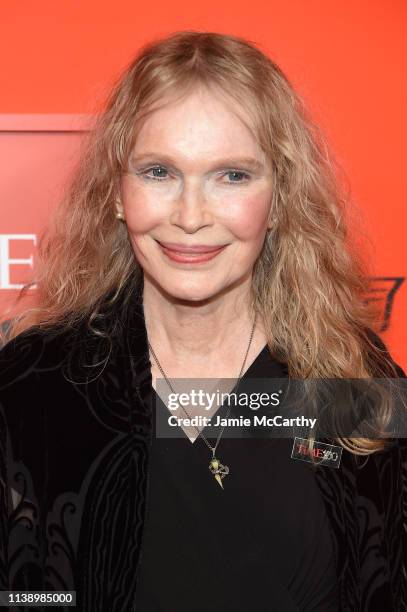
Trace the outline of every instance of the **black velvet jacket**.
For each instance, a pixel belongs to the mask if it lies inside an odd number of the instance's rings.
[[[111,329],[114,339],[108,360],[103,360],[107,346],[102,338],[96,338],[83,323],[74,328],[43,332],[36,328],[26,331],[8,343],[0,353],[0,590],[76,590],[77,609],[85,612],[133,612],[148,491],[149,451],[152,429],[151,374],[146,331],[139,295],[125,303],[124,299],[106,310],[98,325]],[[371,455],[362,469],[358,469],[353,455],[344,450],[339,468],[318,468],[316,476],[333,530],[342,609],[346,612],[369,611],[407,611],[406,567],[407,563],[407,445],[405,439],[399,439],[391,450]],[[287,374],[281,363],[281,378]]]

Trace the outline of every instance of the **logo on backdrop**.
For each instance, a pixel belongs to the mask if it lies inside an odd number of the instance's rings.
[[[14,275],[26,275],[33,267],[33,260],[35,253],[35,249],[37,242],[37,238],[35,234],[0,234],[0,289],[21,289],[24,283],[18,282],[13,279]]]
[[[379,331],[383,332],[387,330],[390,324],[393,307],[396,294],[405,280],[405,277],[371,277],[371,288],[366,298],[366,302],[377,302],[381,309],[381,326]]]

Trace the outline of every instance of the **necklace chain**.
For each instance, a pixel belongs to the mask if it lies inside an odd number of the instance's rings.
[[[255,328],[257,316],[256,312],[252,328],[248,345],[243,362],[237,381],[234,388],[240,383],[241,378],[250,348]],[[215,457],[215,452],[225,427],[225,424],[221,430],[216,440],[215,446],[211,446],[208,441],[201,432],[198,427],[194,426],[198,434],[203,440],[209,449],[212,453],[213,457]],[[172,392],[175,393],[175,391],[164,371],[149,341],[148,342],[149,348],[157,365],[159,369],[166,381]],[[185,414],[190,418],[190,416],[183,406],[181,406]],[[225,417],[227,418],[231,409],[231,405]]]

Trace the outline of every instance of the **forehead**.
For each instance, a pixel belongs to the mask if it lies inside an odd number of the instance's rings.
[[[200,86],[176,99],[168,97],[160,102],[159,107],[151,109],[149,113],[136,128],[137,129],[133,153],[138,154],[148,150],[159,150],[174,155],[187,153],[208,156],[216,154],[250,154],[262,159],[263,155],[254,133],[253,122],[249,112],[230,96],[217,89]]]

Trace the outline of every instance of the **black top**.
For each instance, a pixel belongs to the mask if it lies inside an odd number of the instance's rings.
[[[211,453],[200,436],[193,444],[186,435],[181,438],[159,438],[153,433],[150,460],[149,500],[143,536],[140,571],[136,593],[136,611],[141,612],[199,611],[280,610],[287,612],[333,612],[338,610],[337,582],[331,530],[321,494],[315,480],[315,469],[307,462],[291,460],[292,439],[221,438],[216,454],[220,461],[229,466],[230,472],[223,481],[224,489],[220,487],[208,469]],[[280,372],[266,345],[245,373],[244,377],[278,376]],[[170,412],[153,390],[159,410]],[[205,427],[203,432],[213,446],[214,441]]]
[[[181,612],[183,600],[190,610],[240,609],[233,598],[246,610],[289,611],[290,598],[309,610],[311,597],[322,597],[330,583],[325,556],[329,556],[329,526],[332,532],[342,612],[404,612],[407,608],[407,438],[398,438],[391,449],[358,459],[344,448],[339,468],[317,467],[290,459],[289,439],[234,439],[223,436],[219,445],[219,457],[230,469],[222,491],[208,470],[209,451],[202,441],[152,438],[151,371],[147,333],[141,303],[133,299],[106,307],[98,325],[101,331],[113,334],[111,344],[84,324],[62,329],[60,335],[39,329],[23,332],[0,350],[0,590],[75,590],[77,612],[136,612],[154,609],[154,597],[162,598],[165,612]],[[261,376],[285,377],[284,368],[265,358],[266,351],[254,368],[265,369]],[[40,605],[21,609],[50,611],[50,607]],[[313,610],[330,610],[328,604],[317,603]],[[373,335],[374,342],[383,350],[384,344]],[[323,521],[325,508],[330,525]]]

